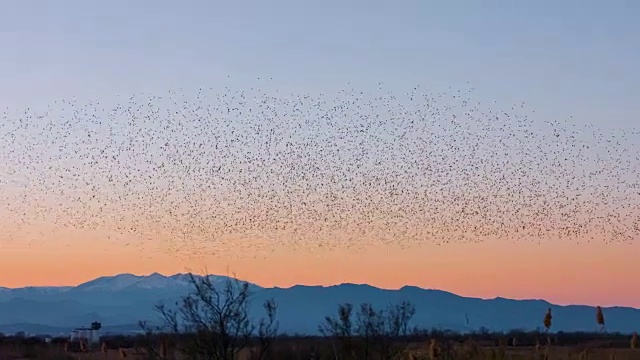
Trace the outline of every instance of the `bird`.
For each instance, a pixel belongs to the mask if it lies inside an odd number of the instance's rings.
[[[474,99],[473,89],[434,93],[423,86],[412,86],[405,92],[388,91],[380,81],[373,90],[355,89],[349,84],[335,93],[298,93],[250,88],[199,88],[191,92],[183,89],[152,93],[120,94],[116,100],[98,99],[82,102],[74,98],[56,100],[44,108],[7,109],[0,124],[0,195],[3,217],[11,230],[0,242],[19,233],[34,242],[45,241],[50,234],[27,234],[24,229],[44,223],[56,230],[73,229],[107,234],[105,240],[124,246],[136,245],[148,255],[158,251],[194,259],[208,253],[227,258],[266,256],[280,250],[308,252],[359,251],[375,245],[406,249],[431,244],[439,245],[501,241],[543,243],[547,241],[629,243],[639,237],[640,201],[639,182],[640,156],[640,131],[626,128],[606,131],[592,124],[581,125],[567,120],[539,118],[524,100],[503,109],[495,102],[482,103]]]

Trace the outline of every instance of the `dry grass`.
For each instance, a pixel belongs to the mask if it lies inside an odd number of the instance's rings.
[[[439,359],[462,360],[485,360],[493,359],[498,360],[503,359],[536,360],[540,359],[559,360],[579,359],[592,360],[640,360],[640,352],[629,349],[586,349],[582,347],[572,347],[552,346],[538,350],[536,347],[480,347],[474,348],[467,345],[459,344],[448,354],[440,354],[434,357],[433,354],[428,347],[412,349],[406,352],[406,359],[419,360],[434,360]]]
[[[415,360],[500,360],[504,359],[535,360],[543,359],[556,360],[580,359],[589,360],[640,360],[640,350],[630,348],[599,348],[595,345],[573,346],[553,346],[549,345],[537,346],[486,346],[474,341],[440,343],[433,338],[427,341],[408,343],[406,349],[398,359]],[[21,345],[4,344],[0,349],[0,360],[25,360],[29,359],[52,360],[116,360],[123,359],[122,352],[126,353],[126,359],[150,359],[145,350],[140,348],[132,348],[108,349],[99,345],[82,353],[65,352],[64,345],[60,344],[53,345],[39,344],[27,346]],[[310,341],[290,339],[284,339],[276,344],[274,358],[284,360],[335,359],[330,352],[327,340],[318,340]],[[165,355],[164,359],[186,360],[188,357],[172,355],[172,352],[167,350],[165,345],[157,349]],[[251,349],[247,349],[239,355],[238,360],[252,360]]]

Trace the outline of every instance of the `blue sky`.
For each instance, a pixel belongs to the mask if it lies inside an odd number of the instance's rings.
[[[67,1],[61,2],[23,1],[3,2],[0,6],[0,105],[14,109],[48,103],[56,99],[74,96],[87,99],[110,97],[118,93],[124,96],[140,91],[157,92],[180,88],[190,91],[198,87],[214,87],[226,84],[307,91],[339,89],[349,82],[366,90],[382,80],[389,89],[407,90],[417,84],[435,90],[475,87],[475,96],[508,105],[525,101],[541,115],[563,120],[573,115],[575,121],[603,126],[630,127],[636,124],[640,110],[640,21],[640,4],[636,1],[417,1],[342,0],[310,1],[135,1],[114,0],[110,1]]]
[[[282,92],[334,92],[346,87],[375,91],[379,82],[392,91],[411,91],[415,85],[438,93],[474,87],[473,101],[506,109],[526,101],[525,113],[540,120],[568,121],[600,127],[637,128],[640,111],[640,2],[636,0],[535,0],[525,1],[329,0],[317,1],[285,0],[224,1],[110,0],[27,1],[0,1],[0,122],[4,107],[21,114],[26,106],[36,111],[57,100],[77,97],[82,110],[87,100],[128,102],[132,93],[164,94],[173,89],[192,96],[199,87],[247,89],[253,87]],[[265,284],[364,282],[384,286],[414,284],[478,296],[546,297],[551,301],[638,305],[638,289],[626,285],[627,274],[640,271],[628,248],[605,245],[578,248],[573,242],[552,247],[494,244],[483,247],[423,247],[405,252],[382,246],[359,258],[357,253],[337,252],[330,264],[311,250],[308,254],[284,248],[282,256],[233,263],[232,269],[249,280]],[[71,284],[113,272],[175,272],[184,270],[183,263],[168,255],[141,259],[140,250],[149,245],[140,237],[140,247],[128,247],[129,237],[118,248],[118,259],[110,256],[116,248],[109,245],[122,239],[104,240],[106,233],[90,235],[70,230],[53,234],[34,225],[33,232],[42,235],[23,234],[25,227],[12,230],[16,238],[47,240],[22,252],[0,251],[0,274],[17,274],[0,285]],[[132,174],[138,164],[106,161],[94,170],[76,171],[73,152],[88,153],[104,146],[95,139],[91,149],[66,128],[49,134],[35,125],[17,132],[18,146],[5,141],[10,120],[0,126],[0,170],[11,175],[0,178],[0,195],[19,218],[21,209],[36,207],[40,193],[27,185],[35,180],[65,191],[86,179],[95,182],[97,170],[121,177],[114,185],[122,186],[122,176]],[[625,148],[628,162],[613,164],[582,184],[590,189],[604,190],[594,184],[602,177],[619,183],[624,174],[637,183],[638,135],[635,131],[632,146],[617,146],[615,157]],[[73,201],[67,206],[52,205],[37,213],[48,218],[67,210],[74,216],[109,220],[125,216],[115,206],[110,214],[96,210],[100,203],[87,200],[86,208]],[[529,156],[541,170],[552,153],[565,155],[563,141],[540,137],[538,142],[521,142],[521,148],[540,149]],[[215,255],[208,259],[211,271],[224,271],[218,254],[249,252],[260,243],[228,243],[211,243]],[[152,212],[153,195],[136,202],[121,200],[142,217]],[[81,177],[59,181],[47,174],[48,156],[61,160],[53,175],[79,173]],[[565,174],[573,169],[559,165],[538,173],[540,177]],[[597,163],[594,153],[570,159],[563,163]],[[170,246],[204,254],[203,248],[184,245],[180,238]],[[207,222],[217,214],[205,198],[202,213]],[[185,222],[170,223],[165,237],[171,239]],[[19,183],[13,203],[5,199],[11,183]],[[637,211],[637,191],[630,190],[631,203]],[[141,153],[139,149],[121,156],[128,160]],[[46,153],[57,144],[67,152]],[[504,148],[485,141],[490,152]],[[86,190],[84,201],[97,192]],[[589,202],[584,208],[597,207],[599,203]],[[93,272],[77,272],[82,265]],[[100,199],[114,195],[105,190]],[[110,261],[94,261],[108,255]],[[87,135],[79,125],[76,133]]]

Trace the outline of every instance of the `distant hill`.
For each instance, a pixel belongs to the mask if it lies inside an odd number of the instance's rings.
[[[464,332],[484,327],[492,331],[533,330],[540,328],[547,308],[553,308],[553,331],[596,331],[595,308],[590,306],[560,306],[551,304],[543,300],[514,300],[499,298],[488,300],[464,297],[443,291],[406,286],[398,290],[386,290],[367,285],[344,284],[326,287],[297,285],[289,288],[264,288],[251,283],[254,294],[252,311],[261,315],[261,305],[265,299],[274,298],[278,305],[278,315],[281,333],[317,334],[319,325],[326,315],[334,314],[339,303],[349,302],[353,304],[368,302],[380,307],[406,300],[416,305],[416,314],[410,325],[428,329],[435,328]],[[31,333],[55,335],[68,332],[75,327],[88,325],[93,321],[100,321],[103,325],[104,332],[125,333],[138,330],[137,324],[139,320],[145,320],[158,324],[159,318],[153,307],[159,302],[171,305],[191,289],[188,273],[166,276],[155,273],[148,276],[139,276],[128,274],[98,278],[75,287],[29,287],[16,289],[0,288],[0,331],[7,334],[22,331]],[[638,330],[640,322],[640,309],[614,307],[604,309],[608,331],[628,333]],[[210,276],[214,282],[225,281],[225,276]]]

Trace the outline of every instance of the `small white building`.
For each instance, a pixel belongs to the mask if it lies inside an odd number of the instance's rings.
[[[70,335],[70,341],[75,341],[84,340],[88,343],[93,344],[100,342],[100,330],[87,327],[82,327],[73,329]]]

